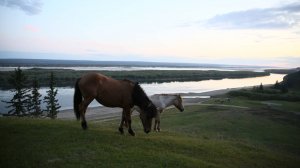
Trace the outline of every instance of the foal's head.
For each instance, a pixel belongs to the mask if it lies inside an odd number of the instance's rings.
[[[180,95],[173,95],[176,97],[173,102],[173,104],[176,108],[182,112],[184,111],[184,107],[182,101],[182,99]]]
[[[136,105],[141,109],[140,118],[142,122],[144,128],[144,132],[148,134],[151,130],[152,122],[153,117],[155,117],[157,113],[157,109],[156,107],[148,97],[144,91],[140,86],[138,83],[135,83],[132,96],[134,105]]]

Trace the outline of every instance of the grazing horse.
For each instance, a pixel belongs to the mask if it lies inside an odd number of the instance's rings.
[[[108,107],[118,107],[123,108],[122,117],[120,125],[119,130],[122,134],[124,133],[123,128],[123,122],[127,122],[129,126],[128,131],[133,137],[135,134],[131,127],[131,116],[130,109],[134,106],[138,106],[141,110],[141,118],[144,129],[144,132],[149,133],[151,129],[152,119],[157,114],[157,110],[155,106],[148,97],[138,83],[133,82],[128,80],[116,80],[98,73],[89,73],[84,75],[76,81],[75,87],[74,100],[74,110],[77,120],[81,119],[81,123],[83,130],[87,129],[87,123],[85,117],[86,110],[89,104],[95,99],[101,104]]]
[[[164,110],[166,108],[172,105],[173,105],[179,110],[182,112],[184,111],[184,107],[182,103],[182,99],[180,95],[178,94],[156,94],[149,97],[150,99],[157,108],[158,112],[155,117],[155,121],[154,130],[156,131],[160,131],[160,115]],[[131,112],[135,110],[136,110],[140,113],[141,113],[141,109],[138,107],[134,106],[134,108],[132,108]]]

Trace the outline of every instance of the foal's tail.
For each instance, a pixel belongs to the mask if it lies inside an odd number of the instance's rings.
[[[73,102],[74,112],[77,119],[78,121],[80,118],[79,104],[82,102],[82,95],[78,84],[80,80],[80,79],[81,78],[77,79],[77,81],[76,81],[74,89],[75,89],[74,97]]]

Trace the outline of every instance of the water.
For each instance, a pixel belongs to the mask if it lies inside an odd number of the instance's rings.
[[[151,67],[145,67],[125,66],[116,66],[98,67],[94,67],[90,66],[92,67],[19,67],[24,70],[35,68],[48,69],[63,69],[81,71],[128,71],[132,71],[151,70],[208,70],[227,71],[248,71],[263,72],[265,68],[264,67],[260,68],[254,67],[244,67],[240,66],[232,67],[218,67],[220,68],[214,67],[166,67],[159,67],[155,66]],[[0,71],[13,71],[18,67],[0,67]]]
[[[207,80],[192,82],[169,82],[161,83],[141,84],[142,87],[148,95],[151,95],[161,93],[200,93],[215,90],[231,88],[251,86],[263,84],[273,84],[277,81],[279,82],[283,80],[284,75],[280,74],[271,74],[270,76],[258,77],[247,78],[239,79],[233,79],[211,80]],[[66,109],[71,109],[73,105],[73,100],[74,88],[58,88],[58,93],[57,97],[61,106],[62,106],[61,110]],[[11,91],[0,90],[0,100],[4,100],[9,101],[12,97]],[[7,113],[8,110],[5,108],[6,104],[0,101],[0,113]],[[46,95],[47,88],[41,88],[40,91],[43,97]],[[99,106],[99,102],[93,101],[88,107]]]

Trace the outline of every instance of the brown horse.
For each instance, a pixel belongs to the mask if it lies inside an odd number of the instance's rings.
[[[123,108],[121,123],[120,122],[119,130],[122,134],[124,133],[123,128],[123,122],[128,123],[128,131],[133,137],[135,134],[131,127],[131,115],[130,111],[132,107],[136,105],[142,110],[141,117],[140,116],[145,132],[149,133],[151,129],[152,118],[156,116],[157,110],[155,106],[145,93],[138,83],[133,82],[128,80],[116,80],[98,73],[89,73],[84,75],[76,81],[75,87],[74,100],[74,111],[76,116],[79,121],[80,117],[82,121],[81,124],[83,129],[87,129],[87,123],[85,117],[85,113],[88,106],[91,102],[95,99],[101,104],[108,107],[118,107]]]

